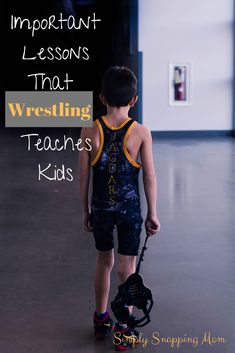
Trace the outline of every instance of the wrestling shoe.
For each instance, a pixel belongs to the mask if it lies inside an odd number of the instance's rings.
[[[94,320],[93,318],[94,325],[94,329],[95,337],[98,339],[102,339],[108,336],[110,332],[113,328],[113,321],[109,315],[108,311],[106,315],[104,318],[100,319],[97,316],[95,312],[94,315]]]
[[[118,323],[117,322],[114,328],[114,340],[113,342],[115,346],[115,349],[119,351],[126,351],[132,348],[135,348],[136,344],[140,343],[139,342],[139,333],[135,330],[130,328],[125,325],[122,325]]]

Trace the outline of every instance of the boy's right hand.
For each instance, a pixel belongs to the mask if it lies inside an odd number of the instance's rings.
[[[160,223],[157,217],[158,216],[150,216],[148,215],[145,221],[145,225],[146,233],[148,236],[152,236],[159,232],[160,230]]]
[[[88,212],[83,212],[82,217],[82,221],[83,227],[85,231],[92,232],[93,230],[91,219],[91,214]]]

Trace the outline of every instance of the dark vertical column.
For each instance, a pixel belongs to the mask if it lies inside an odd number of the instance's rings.
[[[135,118],[138,122],[142,122],[142,55],[143,54],[138,51],[138,33],[139,29],[138,22],[138,0],[130,0],[129,23],[129,54],[134,57],[133,58],[135,63],[134,62],[135,71],[138,81],[138,99],[134,113],[135,115],[134,119]]]
[[[130,6],[129,17],[129,51],[130,55],[135,55],[138,50],[138,0],[131,0],[129,6]]]
[[[110,66],[113,65],[127,66],[133,71],[139,80],[138,57],[138,0],[112,0],[112,2],[105,1],[105,10],[102,14],[107,25],[105,33],[105,43],[103,43],[103,52],[102,73]],[[138,102],[130,111],[130,115],[134,120],[139,120],[139,113],[140,103]]]
[[[235,0],[234,1],[234,5],[233,26],[233,137],[235,137]]]
[[[138,117],[137,119],[139,123],[142,123],[143,119],[143,98],[142,100],[143,94],[143,88],[142,73],[143,75],[142,66],[142,52],[139,51],[138,54],[138,103],[137,101],[138,107]]]
[[[137,70],[136,74],[138,79],[138,100],[136,110],[136,120],[141,123],[142,121],[142,52],[138,51],[139,26],[138,21],[139,12],[138,5],[138,0],[133,0],[132,2],[131,0],[130,13],[130,20],[129,18],[130,24],[130,42],[129,47],[130,55],[137,55],[136,61],[137,65]]]

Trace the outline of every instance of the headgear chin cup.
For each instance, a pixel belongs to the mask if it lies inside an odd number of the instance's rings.
[[[115,316],[118,321],[127,324],[131,328],[144,326],[150,322],[150,317],[149,315],[152,308],[153,304],[152,294],[150,289],[144,285],[142,277],[139,275],[140,265],[141,261],[143,261],[144,251],[147,249],[146,246],[148,235],[145,240],[145,241],[135,273],[130,275],[124,283],[118,287],[118,293],[113,302],[111,302],[111,308]],[[139,319],[135,318],[135,316],[130,313],[128,307],[130,305],[134,306],[143,311],[144,316]]]

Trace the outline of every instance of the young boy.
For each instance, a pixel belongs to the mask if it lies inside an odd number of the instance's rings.
[[[118,262],[117,267],[120,283],[125,282],[129,275],[135,272],[136,262],[140,240],[141,227],[143,220],[141,216],[138,179],[139,169],[143,168],[143,180],[148,209],[145,222],[146,233],[151,236],[160,231],[160,225],[157,215],[157,186],[152,153],[152,140],[149,130],[128,117],[128,111],[137,102],[137,80],[132,71],[125,67],[115,67],[108,68],[103,78],[101,100],[107,109],[107,115],[95,120],[93,128],[83,128],[81,134],[82,141],[89,137],[92,142],[92,150],[88,153],[84,148],[80,155],[80,177],[79,175],[83,226],[86,231],[93,231],[97,252],[97,261],[95,279],[96,310],[94,316],[95,337],[100,338],[107,336],[113,326],[113,322],[107,311],[107,307],[110,285],[110,275],[114,263],[113,242],[113,230],[116,225],[118,236]],[[137,335],[123,323],[116,323],[114,330],[120,334],[114,343],[117,350],[128,350],[132,345],[122,337]],[[91,165],[93,169],[93,187],[91,211],[89,207],[88,194]],[[137,161],[140,156],[141,164]]]

